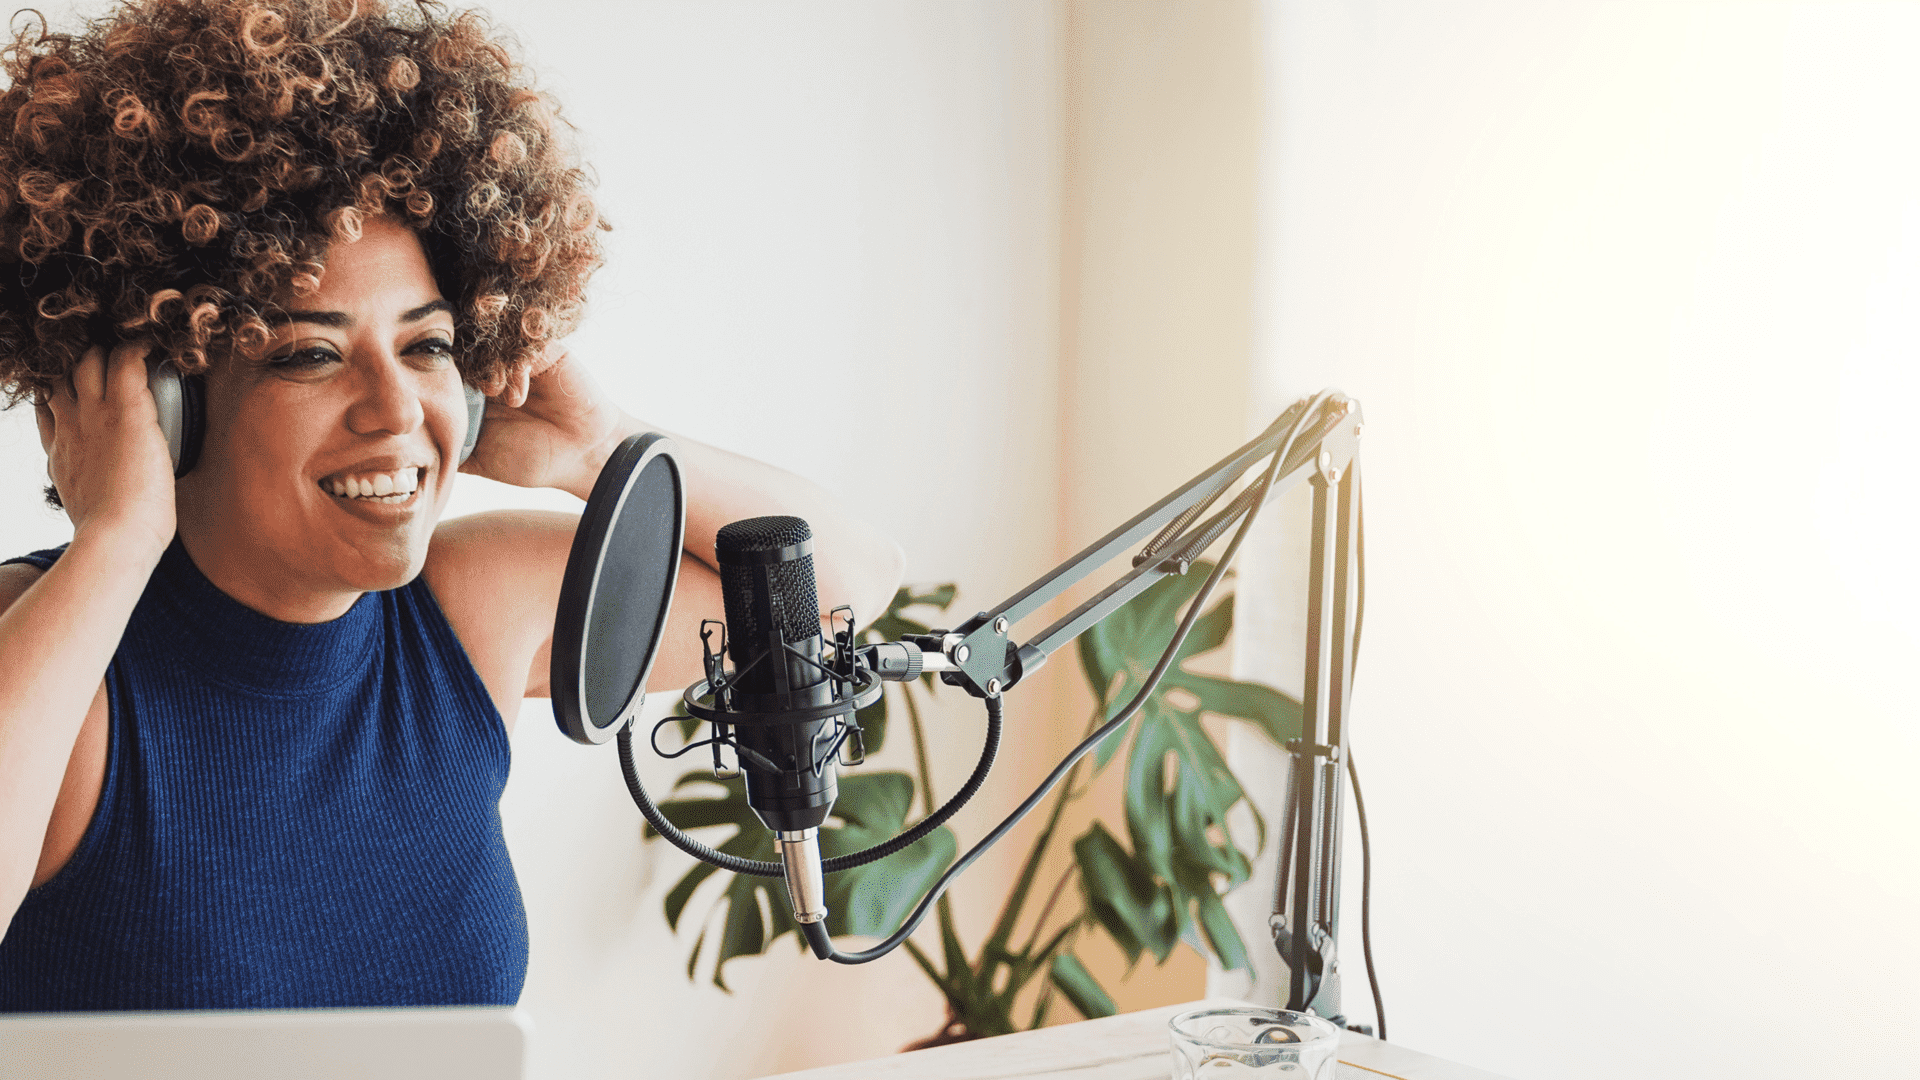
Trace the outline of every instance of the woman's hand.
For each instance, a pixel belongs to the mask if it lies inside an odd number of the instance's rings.
[[[531,373],[522,370],[498,396],[489,400],[480,439],[461,471],[522,487],[553,487],[586,498],[611,452],[625,438],[641,430],[638,422],[624,413],[593,381],[583,366],[557,344],[550,346],[546,362]]]
[[[156,406],[148,387],[147,342],[117,345],[110,356],[101,347],[90,348],[72,374],[69,387],[36,404],[36,419],[49,462],[49,475],[79,539],[83,533],[110,536],[155,561],[171,541],[176,529],[173,468],[166,440],[158,425]]]

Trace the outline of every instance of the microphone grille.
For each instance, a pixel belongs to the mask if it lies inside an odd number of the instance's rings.
[[[716,536],[716,552],[722,562],[732,555],[757,554],[796,545],[811,538],[811,528],[803,518],[789,516],[765,516],[733,522],[721,527]]]
[[[804,519],[787,516],[768,516],[729,523],[718,531],[715,544],[730,638],[763,641],[769,628],[779,629],[783,642],[794,643],[821,634],[818,592],[811,553],[775,560],[768,556],[811,540],[811,528]],[[771,591],[767,599],[773,626],[764,625],[754,600],[755,584],[764,565]]]

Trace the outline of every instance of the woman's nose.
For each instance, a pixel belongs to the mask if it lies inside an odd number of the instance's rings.
[[[382,356],[362,366],[357,395],[347,413],[347,423],[350,430],[361,435],[405,434],[417,429],[424,421],[424,409],[421,399],[421,390],[408,367],[395,356]]]

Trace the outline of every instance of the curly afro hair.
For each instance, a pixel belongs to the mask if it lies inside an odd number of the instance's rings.
[[[380,0],[131,0],[77,34],[54,33],[33,20],[0,53],[11,86],[0,98],[0,389],[11,403],[63,385],[90,344],[147,339],[185,372],[199,372],[234,348],[264,343],[276,299],[316,289],[330,243],[355,239],[367,216],[389,214],[418,233],[441,291],[455,307],[463,377],[492,394],[579,321],[587,279],[603,259],[589,179],[574,161],[555,109],[478,12],[451,13],[431,0],[390,8]]]

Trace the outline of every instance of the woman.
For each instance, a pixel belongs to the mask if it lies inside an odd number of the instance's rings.
[[[75,526],[70,546],[0,567],[0,1011],[513,1002],[525,977],[525,924],[497,813],[509,732],[523,697],[545,695],[553,614],[575,518],[509,512],[438,523],[456,468],[517,485],[556,487],[584,497],[615,445],[646,426],[606,400],[557,341],[573,326],[599,250],[585,181],[556,138],[556,116],[477,17],[367,3],[149,1],[129,4],[73,37],[28,30],[5,53],[13,84],[0,106],[0,286],[0,379],[14,399],[34,399],[55,491]],[[680,585],[653,684],[677,688],[699,677],[697,623],[722,613],[710,552],[719,525],[756,514],[793,513],[814,523],[821,601],[875,615],[899,581],[899,549],[812,486],[771,468],[680,439],[690,506]],[[176,480],[145,381],[150,362],[204,377],[206,442],[196,465]],[[466,382],[491,395],[479,444],[462,466]]]

